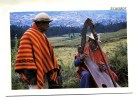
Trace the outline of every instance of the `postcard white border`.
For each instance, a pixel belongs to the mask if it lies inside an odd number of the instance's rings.
[[[9,14],[10,12],[14,12],[31,11],[56,11],[56,10],[60,11],[67,10],[65,11],[74,10],[110,10],[112,6],[113,7],[127,7],[128,10],[128,2],[125,0],[46,0],[48,1],[42,0],[35,0],[37,1],[36,3],[31,0],[30,0],[28,4],[27,0],[24,0],[24,2],[21,1],[16,4],[16,3],[11,4],[13,5],[7,4],[2,2],[2,9],[0,9],[0,16],[3,16],[0,18],[0,22],[2,22],[2,24],[0,24],[1,29],[0,32],[1,35],[0,40],[1,40],[0,45],[2,45],[2,47],[0,52],[1,58],[0,56],[1,65],[2,69],[0,75],[1,76],[0,80],[2,88],[1,88],[3,92],[1,92],[1,95],[4,97],[8,96],[21,95],[44,95],[63,94],[87,94],[85,95],[92,94],[104,93],[107,94],[113,93],[114,94],[123,93],[134,94],[136,90],[134,85],[136,85],[137,84],[133,83],[135,80],[135,78],[130,76],[134,74],[134,75],[136,74],[131,71],[131,68],[129,68],[129,86],[128,88],[119,88],[95,89],[61,89],[37,90],[11,90],[11,74],[10,76],[11,71],[9,66],[11,66],[10,61],[11,63],[10,52],[10,28],[9,21],[10,23]],[[133,65],[131,62],[131,57],[133,58],[131,54],[128,53],[128,57],[129,64],[128,62],[128,67]],[[131,37],[129,33],[130,32],[132,32],[129,28],[130,27],[128,23],[128,36],[129,37]],[[131,42],[128,42],[128,46],[133,48],[134,45],[131,44]],[[130,38],[127,39],[129,40],[127,41],[131,41]],[[131,22],[127,22],[130,23],[131,25]],[[15,1],[13,0],[12,0],[10,1]],[[129,15],[128,18],[130,17]],[[3,77],[4,75],[4,79]]]

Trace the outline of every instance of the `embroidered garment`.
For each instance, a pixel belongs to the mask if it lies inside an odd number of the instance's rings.
[[[77,75],[79,79],[83,76],[80,75],[81,70],[82,71],[88,70],[86,66],[83,61],[80,60],[80,58],[79,54],[76,54],[75,56],[74,65],[78,67],[78,69],[76,71]]]
[[[84,53],[85,53],[91,57],[91,61],[92,59],[99,67],[99,63],[100,61],[104,62],[103,58],[102,58],[100,50],[98,49],[94,51],[90,51],[90,49],[89,45],[86,45],[84,49]],[[82,77],[78,74],[79,70],[84,70],[82,71],[88,70],[85,64],[81,65],[79,65],[77,71],[76,71],[78,75],[79,79],[80,78]],[[118,81],[118,77],[115,72],[114,73],[111,69],[110,71],[115,80]],[[108,64],[108,60],[105,52],[103,52],[104,57],[107,64]],[[78,53],[75,57],[75,59],[76,59],[80,56],[79,55]],[[109,74],[108,70],[105,70],[105,71],[109,76]],[[76,60],[74,61],[76,62]]]
[[[56,81],[57,75],[57,71],[54,69],[58,69],[57,61],[55,56],[54,55],[53,49],[52,46],[48,40],[45,34],[40,32],[37,28],[35,24],[34,23],[33,27],[28,29],[23,35],[20,41],[20,45],[18,51],[17,57],[16,58],[15,71],[17,72],[21,72],[21,70],[26,69],[30,69],[37,70],[37,85],[38,89],[39,89],[43,88],[44,82],[44,74],[50,72],[52,72],[50,78],[54,81]],[[22,78],[25,80],[27,80],[23,74],[22,72],[21,74]]]
[[[88,44],[86,47],[85,45],[84,52],[85,53],[89,55],[90,55],[91,58],[97,65],[100,61],[104,62],[104,61],[102,57],[100,50],[98,49],[94,51],[90,51],[90,48]],[[108,62],[107,57],[105,52],[103,52],[104,57],[107,64],[108,64]]]

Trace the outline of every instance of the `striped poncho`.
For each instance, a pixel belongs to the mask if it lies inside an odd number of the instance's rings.
[[[50,78],[54,81],[56,81],[57,76],[57,72],[53,69],[58,69],[57,61],[55,56],[54,55],[53,49],[50,43],[44,33],[42,33],[36,29],[38,28],[36,26],[34,23],[34,27],[28,29],[23,35],[20,41],[20,45],[18,49],[18,53],[16,59],[15,67],[15,71],[19,72],[20,71],[24,69],[32,69],[37,71],[37,83],[38,89],[39,89],[43,88],[44,82],[44,74],[51,71],[52,72],[50,76]],[[22,74],[24,73],[20,73],[23,79],[26,80],[25,75]]]

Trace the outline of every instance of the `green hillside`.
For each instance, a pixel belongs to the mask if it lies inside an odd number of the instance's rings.
[[[62,36],[64,37],[55,37],[49,38],[50,41],[54,47],[75,47],[79,45],[80,45],[81,38],[80,34],[76,33],[74,34],[78,34],[74,36],[77,37],[72,39],[67,35]],[[126,29],[123,29],[116,32],[106,33],[104,33],[100,35],[101,37],[101,39],[102,43],[115,41],[119,41],[121,39],[126,39],[127,37],[127,33]],[[89,34],[88,32],[87,34]]]

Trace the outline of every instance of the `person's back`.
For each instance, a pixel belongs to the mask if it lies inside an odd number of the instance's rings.
[[[46,86],[46,88],[48,88],[48,84],[44,84],[47,79],[47,73],[49,73],[49,76],[52,82],[56,83],[57,77],[57,72],[59,68],[57,62],[56,58],[54,55],[53,49],[52,46],[44,33],[44,32],[48,30],[49,26],[49,23],[52,21],[49,16],[45,13],[40,13],[36,15],[37,16],[33,19],[34,23],[33,26],[26,31],[23,35],[20,41],[20,43],[17,56],[16,58],[15,71],[19,73],[24,81],[28,83],[29,88],[36,88],[40,89],[45,88],[44,86]]]

